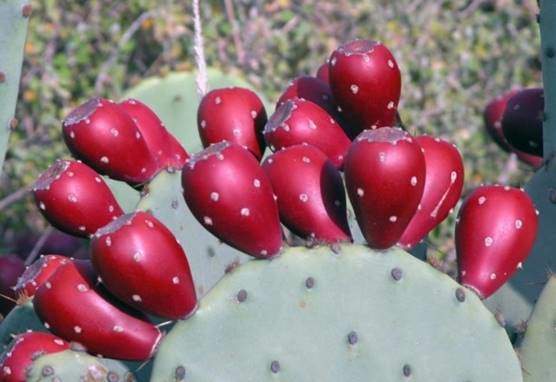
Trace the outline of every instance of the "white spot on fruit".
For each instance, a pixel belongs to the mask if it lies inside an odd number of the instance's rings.
[[[110,131],[113,136],[116,137],[119,135],[119,131],[117,129],[113,128]]]
[[[385,162],[386,158],[386,153],[382,152],[379,153],[379,158],[380,162]]]
[[[240,136],[241,132],[239,129],[233,129],[232,131],[233,135],[237,137]]]
[[[357,195],[361,197],[364,196],[364,190],[361,188],[357,188]]]
[[[135,294],[133,295],[132,296],[132,300],[135,302],[141,302],[142,300],[142,299],[139,295]]]
[[[109,158],[105,156],[102,156],[100,159],[100,161],[103,163],[107,163],[105,164],[109,163]]]
[[[350,87],[350,89],[353,94],[357,94],[359,90],[359,87],[357,85],[353,84]]]
[[[393,69],[394,67],[394,62],[390,59],[389,58],[388,62],[387,62],[389,67]]]
[[[220,196],[218,192],[211,192],[210,197],[211,200],[215,202],[217,202],[218,201]]]
[[[516,219],[515,222],[515,228],[517,229],[521,229],[523,225],[523,224],[522,220],[518,219]]]
[[[389,217],[389,221],[393,223],[397,221],[398,217],[397,219],[397,216],[394,215]]]
[[[116,325],[113,327],[113,331],[116,332],[120,333],[124,331],[123,327],[119,326],[120,325]]]
[[[261,250],[260,254],[263,256],[266,256],[268,253],[268,251],[266,250]]]
[[[309,158],[305,156],[303,156],[302,159],[303,162],[306,163],[311,163],[311,162],[310,158]]]
[[[309,198],[307,194],[303,193],[299,195],[299,199],[303,202],[307,202]]]
[[[135,262],[139,262],[142,256],[142,253],[141,252],[137,252],[133,254],[133,258]]]
[[[254,187],[259,188],[260,188],[261,184],[260,180],[258,179],[254,179],[253,183]]]
[[[411,179],[411,184],[412,186],[416,186],[417,184],[417,178],[416,176],[412,176]]]
[[[68,200],[73,203],[76,203],[77,202],[77,198],[75,194],[69,194],[68,196]]]
[[[251,110],[251,111],[250,113],[252,118],[255,119],[257,116],[257,112],[255,110]]]
[[[212,226],[213,222],[211,218],[207,216],[205,216],[204,218],[203,216],[203,220],[205,224],[205,225]]]
[[[105,240],[106,246],[110,247],[112,243],[111,238],[109,235]]]
[[[202,120],[201,123],[201,128],[205,128],[207,124],[205,120]]]
[[[451,175],[451,183],[454,183],[457,179],[457,173],[456,171],[452,171],[450,177]]]
[[[486,247],[490,247],[493,243],[493,239],[491,237],[487,236],[484,240],[484,244]]]
[[[80,334],[82,332],[82,328],[79,326],[74,326],[74,328],[73,328],[75,333]]]
[[[490,279],[493,280],[495,280],[497,276],[495,275],[497,274],[493,273],[490,275]]]
[[[45,285],[47,289],[51,289],[52,288],[52,284],[50,282],[46,282]]]
[[[145,220],[146,225],[150,228],[154,228],[154,224],[153,222],[149,220]]]
[[[220,97],[216,97],[215,100],[215,104],[220,104],[222,101]]]
[[[39,204],[39,208],[44,211],[46,210],[46,206],[45,206],[44,202],[40,202]]]
[[[250,210],[247,208],[242,208],[240,212],[242,216],[249,216],[250,214]]]
[[[98,183],[101,183],[102,181],[99,177],[95,177],[95,181]]]
[[[87,292],[88,290],[87,286],[83,284],[78,284],[77,286],[77,290],[80,292]]]
[[[387,108],[389,109],[393,109],[394,107],[394,103],[395,102],[391,101],[387,104]]]
[[[172,278],[172,283],[175,284],[179,284],[180,282],[180,281],[179,277],[176,276]]]
[[[485,203],[486,199],[486,197],[482,196],[481,195],[478,199],[478,204],[481,205]]]

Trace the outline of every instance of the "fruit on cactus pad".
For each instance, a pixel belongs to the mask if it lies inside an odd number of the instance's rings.
[[[415,140],[423,150],[426,168],[425,184],[422,197],[417,210],[403,234],[399,243],[406,248],[411,248],[420,242],[426,235],[446,218],[460,198],[463,186],[464,174],[464,168],[462,158],[455,145],[440,139],[425,135],[416,137]]]
[[[37,358],[47,354],[57,353],[69,349],[70,345],[64,340],[49,333],[39,332],[27,332],[16,336],[4,353],[0,358],[0,381],[5,382],[25,382],[27,379],[27,373],[28,369]]]
[[[17,299],[13,289],[17,282],[18,277],[24,272],[25,268],[24,262],[18,256],[10,254],[11,255],[4,255],[0,256],[0,315],[5,315],[13,308],[15,304],[11,299]]]
[[[118,307],[108,300],[101,289],[97,284],[96,276],[89,261],[73,260],[62,266],[37,290],[33,301],[35,310],[45,326],[55,334],[69,341],[79,342],[91,353],[118,359],[143,361],[151,357],[161,337],[160,331],[153,325],[145,320],[136,317],[128,313],[128,308]]]
[[[99,228],[105,225],[124,213],[109,188],[100,175],[88,166],[78,161],[63,160],[59,159],[40,176],[33,186],[33,192],[36,203],[44,217],[57,228],[72,235],[87,237],[93,234]]]
[[[329,83],[329,65],[327,61],[326,63],[322,64],[318,69],[316,75],[317,78],[327,83]]]
[[[267,121],[267,115],[263,104],[259,97],[251,90],[239,87],[230,87],[212,90],[203,97],[199,106],[197,116],[198,131],[205,148],[212,144],[225,140],[241,145],[250,151],[259,161],[263,154],[265,147],[262,131]]]
[[[496,143],[504,150],[510,152],[514,152],[521,161],[536,168],[541,167],[543,159],[541,156],[532,155],[516,149],[509,144],[504,135],[504,132],[502,128],[502,119],[508,102],[510,98],[519,92],[516,88],[507,92],[489,102],[483,114],[485,125],[487,132]]]
[[[366,130],[355,139],[350,148],[344,163],[344,170],[348,194],[363,235],[371,248],[384,249],[395,245],[399,240],[417,209],[423,193],[426,170],[425,160],[420,146],[408,133],[398,128],[385,127],[377,130]]]
[[[466,198],[460,210],[456,225],[455,235],[460,283],[472,289],[482,298],[486,298],[490,296],[512,276],[517,269],[521,267],[533,247],[537,233],[538,223],[537,212],[529,195],[523,190],[507,186],[483,186],[476,189]]]
[[[271,181],[273,189],[276,195],[281,219],[285,226],[299,236],[317,242],[326,242],[331,243],[351,240],[347,218],[345,194],[342,178],[339,172],[323,153],[316,147],[308,145],[293,145],[275,153],[264,161],[263,168]]]
[[[271,183],[255,158],[247,150],[236,144],[224,141],[213,145],[189,158],[182,171],[182,181],[184,198],[189,208],[197,220],[209,231],[226,243],[252,256],[264,258],[276,255],[280,250],[282,243],[282,235],[277,204],[274,198]]]
[[[151,153],[143,136],[130,116],[117,104],[110,100],[99,98],[93,98],[72,111],[63,122],[63,135],[67,146],[75,157],[82,160],[98,172],[107,175],[116,180],[121,180],[134,185],[141,184],[149,180],[154,176],[158,169],[156,160]]]
[[[395,59],[386,46],[379,42],[367,40],[354,40],[341,46],[332,53],[329,62],[329,68],[330,86],[335,100],[342,109],[342,114],[359,132],[363,130],[395,125],[397,108],[401,91],[401,77],[399,68]]]
[[[153,110],[143,103],[135,99],[128,99],[119,103],[119,106],[132,118],[144,139],[148,148],[158,164],[159,169],[168,167],[178,169],[182,167],[189,155],[175,137],[167,130],[162,122]]]
[[[319,105],[322,109],[326,110],[329,114],[337,118],[339,114],[337,107],[333,99],[333,96],[330,87],[327,82],[315,77],[307,76],[303,76],[295,79],[289,84],[287,88],[278,100],[276,107],[279,107],[288,100],[297,98],[301,98]]]
[[[102,228],[93,237],[91,245],[92,261],[98,273],[107,289],[125,303],[138,309],[155,315],[171,319],[183,319],[193,312],[197,304],[196,294],[189,265],[184,251],[172,233],[157,219],[147,212],[134,212],[123,216]]]
[[[543,156],[543,136],[542,132],[544,105],[544,92],[542,88],[530,88],[519,91],[515,94],[507,101],[507,105],[502,118],[502,127],[504,135],[510,145],[523,152],[538,156]]]
[[[265,127],[264,132],[265,139],[272,150],[278,150],[290,146],[304,143],[312,145],[320,149],[337,168],[341,168],[346,153],[351,143],[349,138],[330,114],[316,104],[301,98],[294,98],[285,101],[275,112],[271,117]]]
[[[16,294],[28,297],[33,297],[37,289],[47,281],[55,273],[58,268],[71,260],[66,257],[58,255],[41,255],[41,257],[28,267],[19,278],[15,287]]]

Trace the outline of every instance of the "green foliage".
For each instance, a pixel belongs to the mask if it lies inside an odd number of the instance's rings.
[[[524,382],[543,382],[556,380],[556,364],[553,362],[556,357],[556,334],[554,328],[556,321],[556,306],[554,303],[556,300],[556,277],[551,277],[545,287],[536,305],[533,313],[528,323],[526,334],[519,349],[520,358],[524,372]]]
[[[47,331],[38,317],[35,312],[31,302],[27,302],[17,306],[0,322],[0,354],[4,349],[10,343],[14,336],[26,332],[27,330],[38,331]]]
[[[468,381],[509,382],[522,380],[519,362],[503,329],[473,293],[462,288],[447,276],[398,249],[375,253],[364,246],[344,245],[333,250],[326,247],[311,249],[291,248],[274,260],[253,260],[241,266],[228,275],[201,301],[199,309],[193,317],[180,323],[164,338],[156,357],[151,382],[181,381],[201,382],[236,381],[403,381]]]

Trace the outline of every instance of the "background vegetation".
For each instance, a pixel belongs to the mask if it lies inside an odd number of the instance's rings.
[[[363,1],[337,0],[203,0],[202,4],[205,44],[208,65],[246,78],[256,90],[274,101],[292,78],[302,74],[313,74],[334,48],[343,42],[357,37],[382,40],[393,52],[403,72],[403,86],[400,110],[403,120],[412,133],[431,133],[455,142],[465,156],[467,191],[478,184],[508,179],[515,184],[522,184],[533,172],[525,165],[513,168],[507,157],[485,134],[482,121],[482,111],[488,100],[514,86],[540,86],[539,38],[536,20],[537,6],[535,0],[367,0]],[[6,164],[0,182],[0,253],[17,252],[24,257],[47,226],[25,191],[27,187],[55,158],[69,156],[61,138],[61,121],[71,108],[88,98],[97,95],[118,99],[124,91],[148,76],[163,76],[171,71],[193,70],[192,19],[188,2],[173,0],[133,0],[121,1],[99,0],[43,0],[34,2],[17,114],[20,124],[12,136]],[[452,218],[435,231],[432,240],[442,252],[451,251]]]

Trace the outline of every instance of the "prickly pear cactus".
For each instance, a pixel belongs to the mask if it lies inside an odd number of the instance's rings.
[[[164,123],[166,127],[182,144],[190,154],[202,150],[202,145],[197,128],[197,110],[200,100],[195,90],[195,74],[191,72],[171,73],[163,78],[152,78],[145,80],[127,92],[124,98],[135,98],[145,103],[154,110]],[[236,76],[224,74],[214,69],[208,69],[208,81],[211,88],[217,88],[229,86],[238,86],[252,88],[250,85]]]
[[[216,284],[224,275],[227,271],[248,260],[250,257],[221,242],[204,228],[195,218],[187,206],[182,195],[181,176],[180,172],[171,173],[164,171],[149,183],[146,193],[137,206],[139,210],[149,211],[172,231],[186,252],[194,279],[198,296],[202,296]]]
[[[1,321],[0,328],[0,353],[9,344],[15,335],[23,333],[28,330],[37,331],[48,331],[46,329],[36,314],[33,307],[32,302],[29,301],[16,307]]]
[[[556,318],[556,277],[552,276],[546,285],[536,305],[533,313],[529,322],[525,336],[519,350],[520,357],[524,374],[524,382],[543,382],[556,380],[556,365],[554,361],[556,358],[556,334],[554,328]]]
[[[140,199],[140,193],[134,189],[126,183],[118,181],[113,180],[107,177],[104,178],[104,179],[110,188],[116,199],[122,208],[126,213],[134,211],[135,208]]]
[[[201,301],[199,309],[189,320],[179,322],[163,341],[156,358],[151,382],[177,381],[203,382],[232,381],[414,381],[437,381],[510,382],[522,380],[519,362],[503,329],[475,295],[436,270],[398,249],[375,252],[363,246],[345,245],[332,250],[326,247],[312,249],[292,248],[273,261],[259,260],[244,264],[227,276]]]
[[[538,171],[525,187],[540,212],[539,219],[539,230],[536,243],[522,270],[515,275],[498,293],[491,297],[487,303],[492,310],[501,312],[509,325],[516,325],[528,319],[534,304],[547,280],[547,269],[554,269],[556,261],[553,255],[556,244],[556,231],[553,226],[556,219],[556,169],[556,161],[554,157],[556,153],[556,22],[556,2],[552,0],[540,0],[541,53],[545,108],[543,131],[544,153],[545,166]]]
[[[63,381],[78,381],[97,382],[114,381],[131,382],[136,380],[132,373],[120,362],[111,360],[94,357],[85,353],[68,350],[66,351],[42,356],[35,361],[29,371],[27,381],[32,382]]]
[[[31,12],[31,6],[28,0],[0,0],[0,171],[2,167],[8,142],[9,132],[17,123],[14,118],[14,114],[19,87],[24,45],[26,38],[28,19]]]

